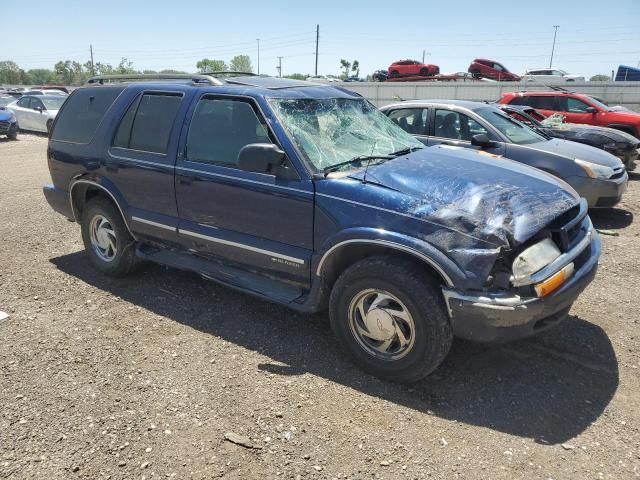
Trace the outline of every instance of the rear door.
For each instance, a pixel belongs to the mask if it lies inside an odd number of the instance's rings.
[[[310,261],[313,248],[313,211],[314,189],[310,179],[282,179],[270,174],[242,170],[238,164],[238,153],[246,144],[261,143],[277,143],[277,139],[270,129],[256,102],[251,98],[228,95],[205,94],[191,105],[188,128],[183,129],[181,153],[176,166],[176,195],[180,218],[179,237],[184,247],[208,257],[268,275],[293,284],[307,286],[310,282]]]
[[[31,97],[21,97],[17,102],[16,106],[13,107],[14,113],[17,118],[19,127],[22,129],[28,130],[32,128],[33,119],[32,119],[30,107],[31,103]]]

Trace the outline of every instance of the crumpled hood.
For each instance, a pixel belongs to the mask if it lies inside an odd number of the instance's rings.
[[[487,155],[471,149],[439,145],[420,150],[408,155],[368,168],[366,181],[400,192],[408,197],[408,201],[402,202],[400,213],[417,217],[501,247],[513,247],[524,242],[553,220],[579,203],[579,197],[573,189],[561,180],[544,172],[504,158]],[[364,169],[349,176],[362,180]]]
[[[0,121],[9,121],[13,114],[14,113],[8,110],[0,110]]]
[[[568,140],[554,138],[547,141],[531,144],[525,146],[554,154],[558,154],[571,159],[579,159],[613,168],[622,166],[620,159],[605,151],[591,146]]]
[[[634,145],[640,143],[640,141],[633,136],[625,132],[611,128],[591,125],[569,123],[565,123],[558,125],[545,127],[563,136],[561,138],[572,139],[576,138],[579,139],[587,137],[590,135],[595,135],[603,137],[615,142],[622,142],[634,144]]]

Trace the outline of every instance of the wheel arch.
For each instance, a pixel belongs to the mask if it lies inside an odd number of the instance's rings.
[[[610,128],[622,131],[631,134],[631,135],[636,136],[640,135],[640,129],[636,129],[633,125],[629,124],[612,123],[607,125],[607,128]]]

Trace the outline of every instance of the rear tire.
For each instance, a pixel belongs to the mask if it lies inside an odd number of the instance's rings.
[[[103,197],[97,197],[90,200],[85,206],[81,222],[82,237],[86,251],[92,264],[96,269],[109,276],[119,277],[126,276],[137,266],[138,261],[135,255],[136,243],[130,234],[119,211],[112,202]]]
[[[429,74],[429,70],[426,68],[422,68],[421,70],[420,68],[419,74],[422,76],[428,76]]]
[[[330,322],[339,344],[361,368],[381,378],[401,382],[415,382],[425,377],[440,365],[451,347],[453,336],[441,291],[436,281],[413,262],[385,257],[371,257],[362,260],[349,267],[336,281],[330,296]]]
[[[48,136],[50,134],[53,121],[52,120],[48,120],[46,124],[46,128]]]

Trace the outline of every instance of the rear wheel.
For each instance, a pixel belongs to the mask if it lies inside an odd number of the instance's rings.
[[[426,68],[421,68],[419,72],[421,76],[428,76],[429,74],[429,70]]]
[[[434,279],[412,262],[384,257],[372,257],[360,261],[347,269],[334,284],[330,299],[330,319],[333,331],[339,343],[361,368],[381,378],[403,382],[414,382],[428,375],[443,361],[451,346],[453,335],[440,289]]]
[[[131,236],[120,213],[112,202],[103,197],[96,197],[87,203],[84,210],[81,223],[83,242],[87,253],[92,264],[103,273],[110,276],[126,276],[138,263],[135,255],[136,242]]]
[[[47,135],[48,134],[51,132],[52,123],[54,122],[52,120],[48,120],[46,124]]]

